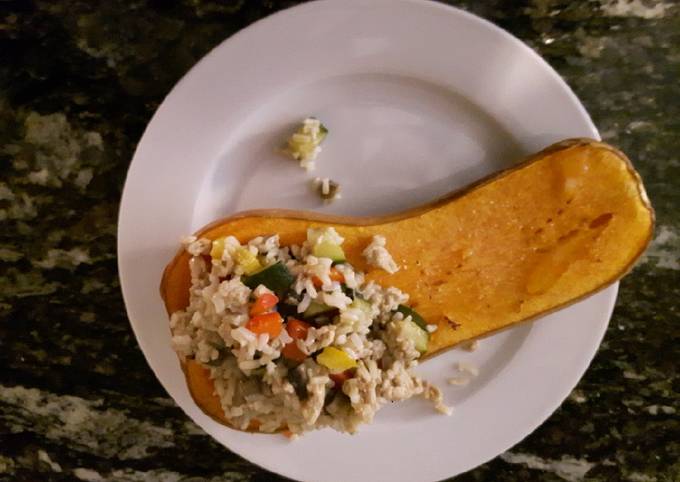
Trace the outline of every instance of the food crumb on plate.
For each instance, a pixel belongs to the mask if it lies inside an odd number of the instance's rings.
[[[285,154],[298,161],[301,167],[309,171],[315,169],[315,159],[321,151],[321,144],[328,134],[328,129],[317,119],[313,117],[309,117],[304,119],[296,131],[289,137],[283,150]]]
[[[467,351],[472,352],[476,351],[478,349],[479,345],[479,341],[477,340],[469,340],[471,341],[464,342],[461,346],[461,348]]]
[[[466,377],[454,377],[446,379],[449,385],[464,386],[468,384],[470,380],[470,378]]]
[[[469,363],[459,361],[456,365],[456,369],[459,374],[458,376],[452,377],[447,379],[447,383],[450,385],[461,386],[465,386],[470,382],[472,378],[476,377],[479,373],[479,369],[475,366]]]
[[[340,188],[340,184],[326,177],[322,178],[318,177],[312,181],[312,186],[315,191],[318,195],[324,202],[329,203],[333,201],[341,198]]]
[[[479,370],[477,367],[470,363],[464,362],[459,362],[461,361],[457,362],[457,367],[458,371],[469,374],[470,375],[474,377],[478,376],[479,372]]]
[[[441,390],[437,387],[427,382],[424,383],[425,387],[424,396],[429,401],[433,402],[435,410],[442,414],[449,416],[453,413],[453,407],[446,405],[443,400],[443,396]]]

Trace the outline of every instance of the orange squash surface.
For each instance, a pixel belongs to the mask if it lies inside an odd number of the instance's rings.
[[[607,144],[587,139],[573,139],[553,145],[517,165],[425,206],[396,215],[373,218],[351,218],[278,210],[245,212],[213,223],[199,231],[196,235],[212,239],[232,234],[243,243],[256,236],[279,233],[282,245],[303,243],[308,227],[333,226],[345,239],[343,247],[348,260],[357,269],[367,272],[367,278],[385,286],[395,286],[410,295],[410,304],[429,322],[439,327],[431,336],[427,357],[455,345],[540,316],[575,302],[608,286],[624,275],[642,253],[652,237],[654,215],[640,178],[625,155]],[[166,268],[161,285],[161,293],[169,313],[187,307],[189,283],[188,255],[180,250]],[[388,249],[401,269],[393,275],[367,266],[361,254],[376,233],[386,237]],[[211,383],[192,380],[193,376],[206,377],[205,372],[188,369],[187,378],[199,405],[208,411],[214,402],[203,396],[204,392],[212,392]]]
[[[189,359],[181,364],[187,380],[189,390],[196,403],[204,412],[223,424],[230,424],[225,417],[221,406],[219,397],[214,393],[215,389],[213,381],[210,377],[210,371],[194,360]]]

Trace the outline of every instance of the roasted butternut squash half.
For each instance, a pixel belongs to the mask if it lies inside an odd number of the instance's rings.
[[[607,144],[587,139],[572,139],[553,145],[518,164],[425,206],[390,216],[367,218],[351,218],[278,210],[244,212],[213,223],[200,230],[196,235],[212,239],[231,234],[243,242],[260,235],[279,233],[282,245],[302,243],[308,227],[333,226],[345,239],[343,246],[348,261],[358,269],[367,272],[367,278],[383,285],[396,287],[409,294],[411,303],[428,323],[437,325],[438,329],[432,334],[426,356],[431,356],[462,342],[484,336],[523,321],[531,320],[580,300],[610,285],[629,271],[652,238],[654,215],[640,178],[624,154]],[[160,290],[169,314],[188,305],[190,280],[187,254],[182,251],[166,266]],[[209,414],[220,420],[219,404],[206,371],[189,363],[184,367],[189,385],[198,404]],[[376,233],[385,237],[395,260],[402,268],[394,274],[370,269],[360,254]]]

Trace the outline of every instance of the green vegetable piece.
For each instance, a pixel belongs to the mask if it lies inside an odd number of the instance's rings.
[[[243,278],[243,283],[250,288],[254,289],[261,284],[265,286],[276,294],[281,298],[293,283],[295,278],[284,264],[278,262],[254,274]]]
[[[430,333],[427,330],[427,324],[420,314],[411,308],[405,305],[399,305],[397,311],[404,316],[404,320],[402,321],[405,335],[414,342],[415,348],[421,353],[426,353],[428,346]],[[410,320],[406,319],[410,316]]]
[[[355,298],[351,304],[350,303],[350,308],[355,308],[360,310],[367,314],[369,317],[372,316],[372,308],[370,303],[360,298]]]
[[[411,308],[405,305],[399,305],[397,309],[398,312],[403,314],[405,319],[406,317],[411,316],[412,321],[419,327],[427,333],[427,324],[420,314]]]
[[[335,262],[340,262],[345,261],[346,257],[344,252],[341,246],[337,244],[327,241],[323,241],[313,246],[312,254],[317,257],[324,257],[329,258]]]
[[[312,301],[304,312],[302,317],[309,318],[337,309],[336,308],[329,306],[325,304],[314,301]]]
[[[404,320],[399,323],[403,323],[403,331],[404,335],[414,342],[414,346],[421,354],[426,352],[428,348],[429,338],[429,333],[425,330],[421,329],[415,322]]]

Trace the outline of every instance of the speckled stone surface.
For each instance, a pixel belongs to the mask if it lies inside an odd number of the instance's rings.
[[[157,382],[138,348],[125,315],[116,269],[116,215],[126,169],[147,121],[173,84],[207,51],[245,25],[296,2],[227,0],[206,1],[110,0],[105,2],[34,0],[4,0],[0,2],[0,480],[170,481],[277,480],[275,476],[226,451],[186,418]],[[628,153],[642,174],[658,216],[657,234],[645,258],[621,284],[620,296],[606,338],[589,371],[563,406],[526,440],[494,460],[456,479],[463,481],[680,481],[680,379],[678,375],[680,295],[680,5],[669,1],[511,1],[495,0],[486,2],[450,2],[500,24],[539,52],[563,75],[586,106],[605,138]]]

